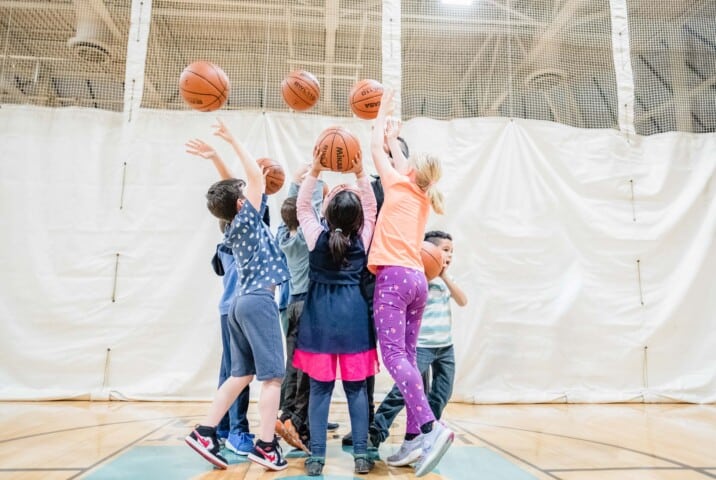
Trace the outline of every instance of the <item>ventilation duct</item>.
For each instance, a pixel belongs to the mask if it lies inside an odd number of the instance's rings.
[[[91,63],[105,63],[111,58],[110,49],[108,46],[112,39],[113,34],[102,16],[105,7],[102,5],[97,6],[97,1],[93,0],[74,0],[74,4],[76,13],[76,35],[68,40],[68,46],[77,57],[86,62]]]

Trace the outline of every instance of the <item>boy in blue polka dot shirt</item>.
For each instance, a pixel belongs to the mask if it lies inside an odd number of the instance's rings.
[[[265,191],[265,174],[249,153],[232,135],[222,121],[218,119],[214,134],[228,142],[237,154],[246,173],[247,183],[245,187],[234,181],[220,181],[211,186],[207,194],[207,207],[218,219],[230,222],[224,242],[232,251],[241,282],[237,286],[237,294],[229,313],[231,361],[231,375],[218,390],[205,420],[186,437],[186,443],[216,467],[226,470],[228,462],[219,454],[220,448],[216,435],[216,426],[233,402],[254,377],[263,383],[259,401],[260,427],[259,436],[248,458],[270,470],[284,470],[287,466],[274,431],[275,421],[279,406],[281,384],[285,371],[285,363],[278,309],[274,295],[275,287],[288,281],[289,274],[285,259],[276,241],[262,218],[267,207]]]

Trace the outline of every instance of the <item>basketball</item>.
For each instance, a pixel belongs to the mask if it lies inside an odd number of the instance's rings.
[[[256,161],[262,169],[268,168],[268,171],[265,178],[266,178],[265,193],[269,195],[276,193],[282,188],[285,180],[285,172],[281,165],[269,158],[264,158],[256,159]]]
[[[370,79],[364,79],[355,83],[351,89],[349,95],[350,108],[356,116],[362,119],[372,119],[376,118],[380,106],[384,88],[380,82]]]
[[[316,104],[320,96],[320,85],[316,77],[312,74],[304,70],[297,70],[288,74],[281,83],[281,90],[282,96],[286,104],[292,109],[298,111],[304,111],[309,109]]]
[[[189,107],[196,110],[204,112],[214,111],[222,107],[228,99],[230,91],[230,83],[226,74],[219,66],[207,61],[197,61],[188,65],[181,74],[179,82],[179,89],[182,97]]]
[[[322,131],[316,143],[316,147],[319,152],[319,160],[322,166],[336,172],[346,172],[352,169],[352,159],[357,155],[360,162],[361,159],[361,150],[359,141],[353,134],[343,127],[335,126]]]
[[[436,245],[428,241],[424,241],[421,250],[421,257],[424,268],[425,275],[428,281],[429,281],[439,276],[443,268],[443,251]]]

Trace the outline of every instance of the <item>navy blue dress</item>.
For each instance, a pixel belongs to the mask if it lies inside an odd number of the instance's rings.
[[[309,286],[300,321],[296,347],[306,352],[338,354],[357,353],[374,349],[376,345],[374,329],[369,317],[369,306],[361,291],[361,276],[367,261],[367,254],[360,236],[355,235],[342,263],[337,265],[331,256],[328,244],[329,232],[325,231],[319,235],[315,248],[309,253]]]

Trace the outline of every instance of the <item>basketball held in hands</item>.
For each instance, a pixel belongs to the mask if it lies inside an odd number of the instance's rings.
[[[269,158],[264,157],[256,160],[259,165],[266,174],[265,177],[266,181],[265,190],[265,194],[270,195],[276,193],[282,188],[285,180],[285,172],[281,165]]]
[[[315,146],[318,151],[319,160],[322,166],[336,172],[344,173],[350,171],[354,165],[353,161],[357,157],[358,161],[361,162],[362,156],[360,144],[356,136],[346,129],[339,126],[334,126],[325,130],[320,134]]]
[[[436,245],[428,241],[424,241],[421,250],[421,257],[424,268],[425,275],[428,281],[429,281],[439,276],[443,269],[444,263],[443,251]]]

